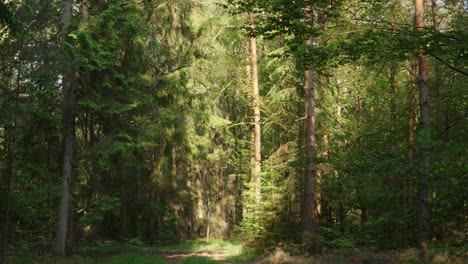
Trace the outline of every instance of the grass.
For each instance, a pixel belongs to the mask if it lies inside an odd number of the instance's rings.
[[[154,247],[147,246],[135,245],[123,243],[119,243],[111,241],[98,241],[96,245],[83,247],[82,246],[81,251],[86,253],[87,252],[135,252],[143,250],[147,250],[154,249]]]
[[[210,250],[221,249],[225,251],[225,257],[232,261],[232,263],[245,263],[245,260],[252,259],[250,256],[245,256],[246,251],[242,250],[242,246],[228,241],[214,240],[207,242],[204,240],[195,240],[197,241],[186,242],[178,244],[162,246],[143,246],[112,242],[113,241],[99,241],[93,246],[85,247],[81,248],[80,253],[85,256],[75,255],[70,257],[44,256],[17,256],[11,258],[11,264],[160,264],[165,263],[164,258],[153,256],[148,256],[150,251],[166,251],[189,250]],[[220,263],[205,257],[193,256],[185,259],[183,263],[201,264]]]
[[[45,256],[14,256],[16,257],[11,257],[9,263],[14,264],[97,264],[96,260],[89,257],[76,256],[70,257]]]
[[[99,262],[99,263],[108,264],[164,264],[165,260],[159,257],[149,256],[140,255],[136,253],[128,253],[126,254],[118,255],[107,258],[104,260]]]
[[[249,248],[242,248],[240,245],[237,251],[232,251],[230,255],[228,250],[226,256],[229,263],[246,263],[255,260],[259,258],[259,254],[253,250]]]
[[[220,262],[210,259],[206,257],[196,256],[192,256],[187,258],[181,263],[184,264],[216,264],[220,263]]]
[[[156,246],[150,249],[157,250],[199,250],[222,249],[226,249],[227,251],[231,251],[236,250],[236,247],[240,249],[240,245],[232,243],[232,242],[220,240],[214,240],[207,242],[204,240],[198,240],[194,241],[186,242],[172,245]]]
[[[10,263],[15,264],[164,264],[165,260],[159,257],[140,255],[137,253],[126,253],[103,258],[95,258],[79,256],[66,257],[46,256],[37,257],[35,256],[23,256],[15,257],[11,258]]]

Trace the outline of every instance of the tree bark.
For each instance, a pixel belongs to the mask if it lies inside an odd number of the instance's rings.
[[[435,117],[434,115],[436,127],[441,126],[442,120],[442,115],[441,117],[442,109],[441,87],[442,82],[440,65],[440,61],[434,61],[434,75],[433,79],[435,98]],[[432,0],[431,6],[432,12],[432,21],[434,31],[439,31],[440,27],[439,13],[438,8],[437,0]]]
[[[69,68],[62,73],[63,112],[63,122],[64,126],[63,137],[63,148],[62,179],[61,194],[59,208],[59,218],[57,224],[57,228],[55,242],[55,253],[59,255],[64,256],[66,252],[66,243],[69,219],[71,184],[73,173],[73,155],[75,131],[75,120],[74,109],[76,102],[76,96],[73,87],[73,76],[72,72]],[[63,40],[64,42],[68,31],[72,16],[73,0],[62,0],[62,4],[61,17],[62,27],[61,31]]]
[[[261,132],[260,113],[259,86],[257,54],[257,42],[255,36],[250,36],[251,60],[252,77],[253,97],[254,123],[254,162],[252,170],[252,175],[254,187],[255,210],[258,211],[260,206],[261,198]],[[255,26],[254,15],[252,12],[248,12],[248,16],[250,25],[253,30],[255,30]]]
[[[411,74],[412,84],[410,94],[409,108],[408,131],[408,147],[407,158],[411,163],[414,159],[414,155],[415,129],[416,107],[416,98],[417,76],[417,69],[418,63],[417,56],[413,54],[411,62]],[[412,200],[410,205],[412,206]]]
[[[432,13],[433,24],[434,30],[438,31],[439,30],[439,26],[438,15],[438,7],[437,0],[430,0],[432,1],[431,5]]]
[[[429,149],[426,141],[421,148],[421,153],[422,165],[426,170],[419,175],[417,200],[416,219],[416,245],[422,250],[424,261],[428,262],[428,250],[427,241],[428,237],[429,213],[428,206],[429,188],[427,176],[427,170],[430,164]],[[424,50],[418,50],[418,63],[419,69],[417,82],[419,90],[420,121],[419,125],[424,135],[429,135],[430,129],[429,95],[428,76],[428,63],[423,51]],[[422,32],[424,29],[424,0],[415,0],[414,3],[415,10],[414,17],[415,27],[418,32]]]
[[[7,150],[7,157],[5,170],[6,186],[7,186],[6,193],[6,202],[4,214],[4,222],[1,245],[0,252],[0,264],[7,264],[8,260],[7,258],[8,238],[8,229],[10,220],[11,200],[11,196],[13,184],[14,172],[14,165],[16,153],[16,141],[17,119],[19,103],[19,93],[21,82],[21,59],[19,58],[18,62],[17,71],[15,93],[15,100],[13,114],[13,122]]]
[[[304,190],[302,212],[302,223],[304,232],[311,234],[315,231],[316,225],[314,217],[315,199],[315,189],[316,165],[314,160],[315,156],[315,110],[314,69],[313,65],[309,64],[308,68],[305,72],[306,107],[306,151],[305,155],[306,161],[304,176]],[[312,6],[306,6],[305,11],[305,19],[309,26],[313,24]],[[312,46],[313,42],[312,36],[308,38],[307,43],[308,47]]]
[[[417,56],[413,55],[411,59],[411,78],[412,84],[410,90],[409,106],[408,129],[408,141],[407,158],[409,163],[412,164],[414,160],[414,153],[415,131],[416,109],[416,100],[417,78],[417,69],[418,63]],[[407,192],[408,192],[406,204],[408,209],[411,210],[414,205],[414,197],[413,193],[414,189],[414,183],[410,177],[408,180]],[[414,226],[412,221],[408,223],[407,237],[409,242],[412,243],[414,240],[413,232]]]

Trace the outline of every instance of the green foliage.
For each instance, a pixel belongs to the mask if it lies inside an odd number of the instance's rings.
[[[118,209],[121,205],[119,198],[115,197],[103,196],[105,197],[100,197],[94,198],[91,202],[90,206],[89,211],[84,214],[80,219],[80,223],[83,227],[90,226],[96,226],[100,224],[106,216],[116,217],[117,215]]]
[[[323,246],[327,248],[344,249],[351,249],[356,247],[355,242],[351,235],[349,234],[344,234],[338,230],[340,229],[336,227],[321,227],[320,230],[318,238],[320,241],[319,243],[323,245]]]
[[[427,27],[421,32],[414,31],[411,4],[400,1],[301,1],[279,0],[249,1],[245,0],[219,1],[171,0],[149,1],[92,1],[88,16],[76,15],[66,40],[58,39],[60,2],[27,0],[0,2],[0,171],[6,171],[8,160],[14,148],[14,174],[11,213],[11,238],[29,250],[39,253],[50,250],[56,224],[61,156],[62,69],[71,70],[78,100],[75,110],[75,153],[71,216],[76,228],[70,238],[126,239],[128,243],[121,250],[140,250],[142,245],[171,243],[196,237],[218,238],[231,236],[244,243],[262,248],[282,244],[305,250],[314,242],[320,250],[348,251],[360,246],[375,249],[396,249],[410,247],[416,208],[408,202],[417,195],[418,180],[424,177],[430,188],[431,241],[452,254],[456,248],[466,248],[465,223],[467,174],[466,99],[467,17],[461,1],[447,1],[439,7],[441,21],[439,31],[430,26],[431,12],[427,13]],[[319,226],[317,233],[304,235],[301,228],[305,134],[304,69],[314,65],[315,75],[316,218]],[[251,148],[251,83],[246,72],[249,55],[246,39],[255,36],[258,44],[262,138],[262,201],[258,209],[255,204],[249,177]],[[413,84],[409,72],[410,58],[415,49],[421,49],[428,57],[431,113],[431,131],[417,127],[413,161],[408,160],[408,111]],[[224,247],[237,253],[241,246],[220,243],[183,243],[179,248],[202,249]],[[18,262],[57,263],[61,261],[94,263],[88,258],[67,259],[47,257],[28,259],[18,258]],[[105,260],[116,263],[160,261],[149,257],[128,254]],[[309,3],[316,21],[311,25],[304,23],[304,6]],[[5,208],[4,177],[0,177],[0,210]],[[255,30],[244,20],[247,10],[255,13]],[[419,159],[423,151],[430,152],[430,165],[426,168]],[[117,245],[110,242],[98,242],[97,248],[110,250]],[[337,255],[333,260],[344,262],[345,256]],[[82,10],[78,1],[74,9],[78,14]],[[305,45],[310,37],[314,45]]]

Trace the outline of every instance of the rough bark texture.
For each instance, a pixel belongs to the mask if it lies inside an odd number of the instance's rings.
[[[425,256],[424,259],[427,261],[428,250],[427,245],[429,217],[428,203],[429,191],[428,181],[426,172],[420,173],[418,184],[417,204],[416,215],[416,241],[417,245],[422,251]],[[429,97],[428,74],[428,65],[427,60],[422,50],[418,50],[418,64],[419,68],[418,75],[418,79],[420,114],[420,121],[419,125],[424,134],[428,135],[430,127]],[[417,31],[424,31],[424,0],[415,0],[415,15],[414,19],[415,23],[415,27]],[[421,160],[424,168],[428,168],[430,164],[429,150],[427,145],[423,145],[421,148]]]
[[[315,113],[314,106],[315,108],[314,73],[314,69],[311,63],[305,73],[306,106],[306,141],[305,152],[306,163],[304,175],[304,190],[302,212],[303,231],[312,234],[316,226],[313,212],[315,207],[315,187],[316,165],[314,160],[315,154]],[[313,19],[312,8],[308,5],[305,9],[305,15],[306,23],[313,24]],[[307,45],[310,46],[314,43],[311,36],[307,41]]]
[[[68,227],[70,200],[72,173],[73,175],[73,151],[74,145],[75,123],[74,108],[76,101],[76,96],[73,89],[72,74],[70,70],[66,70],[62,75],[63,110],[63,122],[64,126],[63,137],[63,153],[62,176],[61,194],[59,208],[59,219],[57,223],[57,226],[55,242],[55,253],[64,256],[66,252],[66,243]],[[69,25],[72,15],[73,0],[62,0],[61,23],[62,21],[62,36],[64,39],[68,31]]]
[[[261,198],[261,175],[260,177],[261,169],[261,134],[260,113],[259,90],[258,68],[257,63],[257,48],[256,37],[250,37],[251,59],[253,96],[254,122],[254,165],[252,173],[255,189],[254,188],[255,196],[255,206],[257,210],[260,204]],[[253,30],[255,28],[254,15],[251,11],[248,14],[250,24]]]

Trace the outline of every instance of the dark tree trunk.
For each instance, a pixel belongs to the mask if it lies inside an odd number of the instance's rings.
[[[15,98],[13,112],[13,121],[12,126],[8,140],[8,144],[5,170],[6,188],[6,201],[4,215],[4,222],[0,252],[0,264],[6,264],[8,260],[7,255],[9,228],[11,205],[11,199],[13,182],[14,174],[14,165],[16,153],[16,148],[17,112],[19,104],[19,93],[21,82],[21,58],[18,62],[17,71],[15,93]]]
[[[59,218],[57,224],[57,228],[55,242],[55,252],[59,255],[64,256],[66,252],[66,244],[68,228],[70,206],[71,184],[73,173],[73,157],[75,130],[75,120],[74,109],[76,102],[76,95],[73,86],[73,78],[72,69],[67,69],[62,75],[63,110],[63,122],[64,126],[63,137],[63,148],[62,179],[61,194],[59,208]],[[72,17],[73,0],[62,0],[61,22],[63,23],[61,31],[64,42],[69,28],[70,21]]]
[[[315,156],[315,110],[314,69],[313,65],[309,64],[308,68],[305,72],[306,107],[306,145],[305,154],[306,162],[304,176],[304,189],[302,211],[302,218],[303,230],[307,233],[311,234],[316,230],[316,225],[314,217],[315,199],[315,189],[316,165],[314,160]],[[313,15],[311,6],[307,6],[305,9],[305,18],[307,23],[311,25],[313,24]],[[311,36],[307,41],[307,46],[312,46],[313,42]]]

